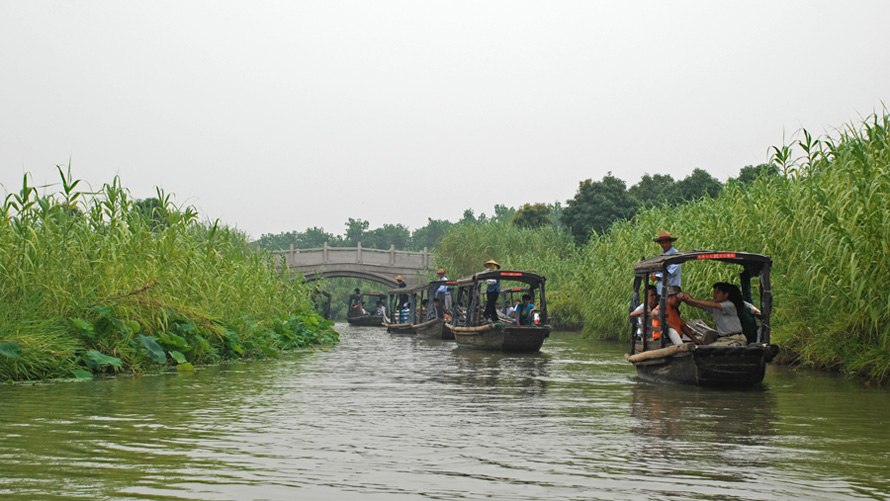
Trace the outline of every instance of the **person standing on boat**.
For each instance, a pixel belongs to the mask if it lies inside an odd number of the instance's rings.
[[[667,267],[668,276],[663,281],[661,272],[650,275],[650,280],[657,281],[656,289],[658,294],[662,295],[662,285],[681,287],[681,264],[674,264]],[[667,254],[676,253],[680,251],[673,247],[673,242],[678,239],[672,236],[667,230],[661,230],[657,237],[653,238],[653,241],[659,244],[663,251],[662,255]]]
[[[445,311],[450,311],[452,306],[452,297],[450,288],[446,285],[440,285],[436,291],[436,296],[439,300],[439,308],[444,308],[444,311],[437,311],[437,315],[441,318],[443,317]],[[445,269],[440,268],[437,273],[439,277],[439,281],[446,281],[448,280],[445,274]]]
[[[404,281],[402,276],[400,275],[395,277],[398,284],[397,287],[401,289],[407,287],[407,285]],[[408,302],[408,295],[403,294],[399,296],[399,306],[403,305]]]
[[[483,314],[483,318],[489,318],[493,322],[498,322],[499,320],[496,309],[496,305],[500,292],[500,281],[497,279],[488,279],[486,282],[486,305]],[[487,271],[493,271],[502,267],[495,260],[489,260],[483,264]]]

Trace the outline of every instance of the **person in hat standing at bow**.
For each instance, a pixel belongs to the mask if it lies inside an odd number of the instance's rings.
[[[662,273],[655,273],[650,276],[650,280],[657,281],[657,294],[662,295],[662,285],[681,287],[681,264],[674,264],[667,267],[667,272],[668,276],[663,280]],[[653,240],[660,245],[663,251],[662,255],[667,254],[676,253],[680,251],[673,247],[673,242],[678,239],[672,236],[667,230],[661,230]]]
[[[496,305],[500,292],[500,281],[497,279],[488,279],[486,282],[486,305],[482,317],[491,319],[492,322],[498,322],[499,320],[496,309]],[[495,260],[489,260],[483,264],[487,271],[493,271],[502,267]]]
[[[439,304],[437,307],[437,316],[443,318],[445,314],[451,310],[452,306],[452,301],[451,288],[443,284],[436,289],[435,297],[439,300]],[[443,268],[440,268],[437,272],[439,282],[440,281],[448,281]]]
[[[407,284],[404,281],[402,276],[400,275],[395,277],[398,285],[396,286],[399,288],[406,288]],[[408,302],[408,296],[404,294],[399,296],[399,307],[401,307]]]

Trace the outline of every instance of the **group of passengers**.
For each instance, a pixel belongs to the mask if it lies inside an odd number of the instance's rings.
[[[656,287],[647,289],[647,300],[629,315],[638,322],[637,335],[642,336],[642,318],[645,309],[651,321],[652,340],[659,340],[664,329],[660,324],[658,311],[661,292],[667,293],[667,308],[664,317],[667,323],[667,335],[673,344],[678,345],[691,341],[697,344],[708,344],[728,346],[742,346],[755,341],[757,328],[754,316],[760,315],[760,311],[750,303],[745,301],[738,286],[724,282],[718,282],[713,285],[713,300],[696,299],[681,290],[681,264],[674,264],[667,267],[667,276],[663,277],[661,273],[652,274],[649,279],[656,282]],[[717,339],[712,342],[704,335],[697,336],[695,331],[681,318],[678,308],[681,302],[700,309],[713,315],[716,329]],[[679,252],[672,246],[677,237],[672,237],[668,231],[663,230],[652,240],[661,246],[664,255]]]
[[[485,302],[482,318],[489,322],[504,322],[497,310],[497,303],[501,291],[499,279],[487,279],[484,284]],[[524,294],[521,301],[517,300],[515,305],[507,309],[507,316],[509,321],[519,325],[531,325],[535,324],[534,313],[539,309],[531,302],[532,298],[530,294]],[[447,313],[451,308],[451,287],[442,284],[436,291],[435,301],[438,318],[445,318],[447,322],[451,318]],[[483,263],[485,271],[501,270],[501,265],[495,260],[490,260]],[[438,269],[439,281],[447,281],[444,269]]]

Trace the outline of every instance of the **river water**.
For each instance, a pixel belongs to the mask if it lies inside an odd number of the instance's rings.
[[[890,392],[827,375],[771,366],[762,387],[744,391],[719,391],[637,382],[634,368],[623,360],[624,344],[590,341],[575,333],[554,333],[538,354],[485,354],[456,349],[453,344],[392,335],[379,328],[359,328],[338,324],[342,343],[333,348],[286,355],[282,359],[206,368],[190,374],[0,387],[0,499],[304,500],[322,499],[887,499],[890,493]]]

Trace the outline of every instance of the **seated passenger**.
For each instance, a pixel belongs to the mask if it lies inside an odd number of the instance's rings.
[[[537,307],[533,304],[531,304],[531,296],[525,293],[522,297],[522,303],[518,307],[518,325],[534,325],[534,319],[531,312],[537,311]]]
[[[668,294],[666,316],[666,320],[668,324],[668,337],[674,345],[679,345],[684,344],[683,336],[697,344],[704,344],[703,340],[695,336],[693,332],[681,318],[679,312],[678,307],[681,302],[679,295],[681,291],[679,287],[673,286],[668,286]]]
[[[745,345],[748,341],[746,336],[743,332],[742,318],[747,312],[741,293],[738,287],[725,282],[718,282],[713,285],[713,301],[694,299],[686,293],[681,292],[679,296],[682,301],[710,313],[714,316],[716,329],[720,338],[713,344],[728,345]]]
[[[506,311],[506,316],[511,319],[515,319],[515,318],[520,307],[521,301],[517,300],[516,300],[514,305],[509,306]]]
[[[642,339],[642,316],[644,313],[644,308],[649,314],[650,322],[654,317],[657,321],[656,313],[658,305],[658,295],[655,288],[648,288],[647,299],[645,303],[639,305],[634,311],[630,313],[630,318],[635,318],[636,325],[638,326],[636,332],[639,339]],[[653,339],[659,339],[660,337],[653,337]]]

